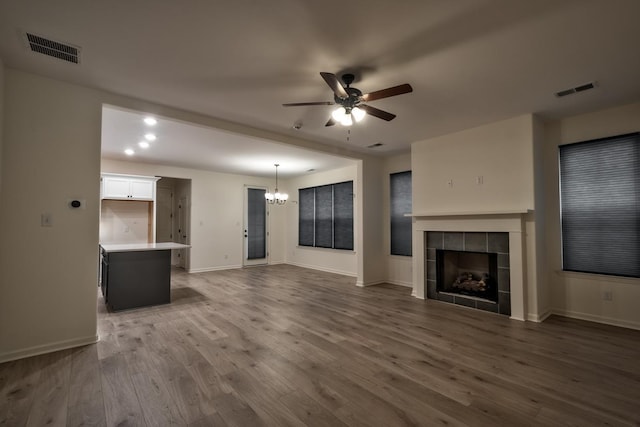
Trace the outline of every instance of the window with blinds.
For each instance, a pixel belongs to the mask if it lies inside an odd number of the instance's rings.
[[[299,245],[325,248],[353,250],[353,181],[308,188],[299,189]]]
[[[412,256],[412,218],[404,215],[412,212],[412,190],[411,171],[390,174],[390,251],[391,255]]]
[[[625,135],[560,146],[560,174],[562,249],[563,270],[640,278],[640,133]]]

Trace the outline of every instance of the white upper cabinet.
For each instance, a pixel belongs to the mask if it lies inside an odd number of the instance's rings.
[[[102,199],[140,200],[155,201],[155,192],[157,177],[132,176],[108,174],[102,174]]]

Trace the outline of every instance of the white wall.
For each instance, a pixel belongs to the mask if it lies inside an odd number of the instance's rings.
[[[244,185],[270,186],[274,183],[272,179],[220,173],[191,169],[107,159],[102,159],[102,173],[113,173],[164,176],[191,180],[190,221],[189,243],[193,246],[189,251],[189,272],[197,272],[240,267],[243,263],[243,229]],[[270,206],[269,225],[270,234],[277,237],[269,239],[270,262],[282,262],[284,249],[279,239],[283,233],[281,217],[284,217],[285,213],[281,206]],[[281,190],[288,191],[284,180]]]
[[[4,92],[5,80],[4,76],[5,70],[3,62],[0,57],[0,194],[2,194],[2,168],[3,136],[4,102]]]
[[[541,155],[544,133],[539,121],[535,116],[529,114],[412,144],[412,158],[413,214],[457,214],[475,215],[494,212],[508,213],[513,212],[523,213],[523,256],[524,316],[530,320],[541,321],[549,312],[549,304],[546,289],[544,262],[540,263],[539,259],[544,250],[544,211],[536,212],[537,203],[544,205],[544,171],[537,160]],[[478,183],[477,177],[482,177],[482,183]]]
[[[402,154],[386,158],[382,167],[383,181],[382,191],[383,195],[382,211],[383,213],[383,245],[385,252],[387,271],[387,280],[389,283],[411,287],[412,285],[412,257],[391,255],[390,254],[390,174],[400,172],[411,170],[411,152]]]
[[[354,180],[354,232],[358,227],[358,221],[355,205],[360,195],[357,190],[358,186],[357,167],[354,161],[354,166],[324,172],[314,173],[284,181],[289,197],[289,201],[284,207],[286,211],[286,251],[284,259],[286,263],[304,267],[354,276],[358,275],[357,253],[360,249],[354,235],[354,251],[339,250],[298,246],[298,189],[305,188]]]
[[[533,137],[534,174],[535,206],[535,211],[528,214],[526,220],[526,232],[525,241],[527,245],[526,249],[527,257],[526,270],[527,283],[537,284],[533,286],[528,286],[528,317],[533,320],[542,321],[551,313],[551,304],[549,292],[549,284],[547,276],[546,249],[547,245],[546,234],[546,190],[545,186],[546,172],[544,165],[544,150],[545,142],[544,123],[538,118],[534,116]]]
[[[640,329],[640,310],[638,306],[640,299],[640,279],[620,278],[590,274],[562,272],[561,261],[561,237],[558,180],[558,146],[564,144],[640,131],[640,103],[638,103],[545,123],[546,142],[544,152],[546,207],[546,249],[548,270],[547,275],[553,312],[567,316]],[[613,301],[602,300],[605,291],[613,293]]]
[[[435,212],[468,212],[525,210],[534,208],[533,157],[533,115],[524,115],[518,117],[412,144],[412,153],[413,207],[414,213]],[[479,185],[476,180],[479,175],[483,178],[483,184]]]
[[[358,165],[358,185],[360,197],[356,201],[356,211],[362,225],[361,231],[356,234],[356,238],[359,243],[358,272],[357,286],[368,286],[386,282],[387,278],[386,257],[388,252],[384,246],[384,235],[383,224],[384,220],[383,209],[385,202],[382,189],[385,178],[381,172],[383,168],[383,160],[378,157],[361,161]]]
[[[98,258],[99,178],[101,104],[96,91],[5,68],[3,165],[2,170],[3,187],[0,208],[0,339],[0,361],[96,341],[96,314]],[[68,202],[72,197],[87,200],[85,209],[69,209]],[[51,214],[52,227],[41,227],[42,213]]]

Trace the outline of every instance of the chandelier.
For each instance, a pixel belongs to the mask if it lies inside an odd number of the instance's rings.
[[[275,175],[276,177],[275,193],[265,192],[265,197],[266,201],[270,204],[276,204],[281,205],[285,204],[288,198],[288,194],[284,193],[279,193],[278,188],[278,170],[279,164],[274,164],[276,171]]]

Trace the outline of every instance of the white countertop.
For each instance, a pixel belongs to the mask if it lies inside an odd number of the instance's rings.
[[[192,246],[183,244],[171,242],[164,242],[160,243],[138,243],[116,244],[99,244],[107,253],[112,252],[119,252],[142,251],[162,250],[181,249],[189,248]]]

